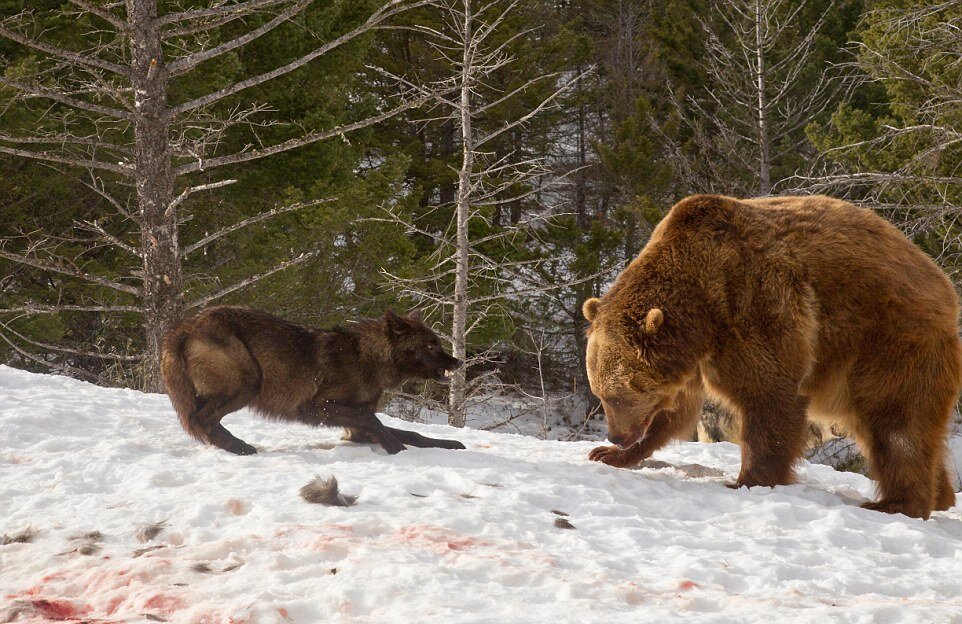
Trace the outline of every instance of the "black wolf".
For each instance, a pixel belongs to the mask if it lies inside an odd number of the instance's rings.
[[[219,306],[209,308],[179,324],[166,336],[162,348],[161,372],[170,398],[184,428],[192,437],[239,455],[255,454],[256,449],[230,433],[221,423],[223,417],[248,405],[267,418],[348,429],[346,438],[355,441],[376,441],[391,455],[405,449],[404,445],[461,449],[466,448],[458,441],[434,439],[382,425],[374,413],[384,390],[410,379],[443,380],[463,363],[444,351],[437,336],[421,320],[417,313],[402,317],[389,310],[380,319],[366,319],[327,329],[305,327],[257,310],[241,307]]]

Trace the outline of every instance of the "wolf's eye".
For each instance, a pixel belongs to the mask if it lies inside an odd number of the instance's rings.
[[[607,401],[611,406],[616,407],[620,407],[623,403],[622,399],[616,398],[612,398]]]

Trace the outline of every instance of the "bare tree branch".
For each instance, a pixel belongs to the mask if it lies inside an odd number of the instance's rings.
[[[47,367],[51,369],[71,374],[91,382],[95,382],[97,378],[86,371],[67,365],[48,361],[28,352],[15,343],[4,333],[0,330],[0,338],[23,357]]]
[[[102,69],[125,77],[129,77],[129,69],[119,65],[103,60],[92,55],[82,55],[32,39],[0,25],[0,36],[37,50],[68,61],[72,63]]]
[[[320,251],[312,251],[286,261],[279,264],[265,271],[242,280],[228,287],[219,290],[187,304],[187,308],[194,308],[206,305],[212,301],[222,298],[236,291],[249,286],[271,275],[287,268],[301,264],[320,254]]]
[[[89,159],[80,158],[76,158],[46,151],[35,151],[19,149],[0,145],[0,153],[40,160],[82,167],[105,170],[129,176],[133,175],[132,167],[103,162]]]
[[[75,108],[98,113],[111,117],[128,120],[132,119],[132,112],[116,108],[104,106],[77,99],[47,88],[23,83],[0,76],[0,84],[10,87],[30,96],[50,99]]]
[[[63,312],[117,313],[137,313],[141,311],[141,307],[137,306],[111,305],[75,305],[59,304],[55,305],[37,304],[28,304],[20,306],[7,308],[0,308],[0,315],[13,314],[27,315],[46,314],[55,314]]]
[[[24,144],[51,144],[63,146],[70,145],[82,145],[111,150],[124,154],[129,155],[133,153],[131,149],[123,146],[103,141],[101,138],[95,136],[85,137],[80,137],[65,133],[61,134],[39,135],[18,137],[0,133],[0,142]]]
[[[80,222],[76,222],[76,226],[81,229],[89,230],[99,235],[104,240],[112,245],[125,251],[139,259],[142,258],[142,251],[126,243],[104,229],[100,224],[95,221],[84,221]]]
[[[241,36],[210,49],[180,58],[168,65],[168,71],[171,76],[176,76],[187,72],[201,63],[243,46],[276,28],[302,11],[315,0],[301,0],[296,3],[265,24]]]
[[[185,257],[191,253],[206,246],[212,242],[233,232],[248,226],[278,215],[334,201],[337,201],[333,198],[328,199],[297,203],[284,207],[277,208],[258,214],[226,227],[206,236],[198,241],[184,248],[181,253],[182,257]]]
[[[236,183],[236,179],[228,179],[220,181],[196,186],[188,187],[169,204],[165,210],[168,215],[172,215],[177,208],[186,198],[195,193],[220,188]]]
[[[77,267],[64,265],[57,262],[26,256],[0,249],[0,257],[9,260],[43,270],[79,278],[85,281],[110,288],[119,291],[139,296],[140,292],[138,288],[124,284],[99,276],[88,273]]]
[[[139,361],[143,359],[143,355],[129,355],[105,353],[94,351],[82,351],[33,340],[12,329],[9,324],[0,321],[0,326],[20,340],[33,346],[38,347],[44,350],[83,356],[121,361]]]
[[[196,9],[167,14],[158,18],[159,25],[164,26],[183,21],[237,14],[242,15],[273,5],[285,3],[292,0],[249,0],[245,2],[241,2],[226,4],[216,7],[205,9]]]
[[[384,21],[402,12],[430,4],[431,0],[420,0],[406,5],[407,0],[391,0],[372,14],[363,24],[348,32],[324,44],[307,54],[283,66],[256,76],[249,78],[217,91],[173,107],[170,114],[176,116],[188,111],[211,104],[243,90],[260,84],[291,72],[305,65],[311,61],[371,30]]]
[[[221,166],[254,160],[314,143],[331,137],[338,136],[382,122],[408,110],[418,107],[436,98],[436,94],[431,94],[412,99],[389,110],[357,122],[347,124],[330,129],[301,136],[270,147],[197,161],[177,168],[174,173],[179,176],[190,172],[206,170]]]
[[[125,21],[115,14],[108,10],[98,6],[88,0],[66,0],[84,10],[93,14],[110,23],[120,31],[127,31],[127,25]]]

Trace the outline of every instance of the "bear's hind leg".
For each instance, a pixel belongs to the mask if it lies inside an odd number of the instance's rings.
[[[874,421],[876,426],[858,437],[867,450],[871,475],[877,482],[879,501],[862,504],[863,508],[894,514],[899,513],[912,517],[927,519],[932,509],[936,485],[936,470],[933,464],[942,454],[922,436],[915,434],[907,427],[891,428],[891,423],[910,422],[910,418],[896,418],[890,408],[884,416]],[[883,423],[890,425],[884,428],[877,425]]]
[[[956,501],[956,497],[950,474],[946,468],[937,466],[936,471],[935,487],[934,510],[943,511],[955,506]]]

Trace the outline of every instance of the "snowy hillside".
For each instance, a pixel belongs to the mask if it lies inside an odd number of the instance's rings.
[[[100,388],[61,377],[35,375],[0,366],[0,532],[10,538],[34,528],[33,540],[0,545],[0,622],[166,622],[191,623],[454,622],[962,622],[962,509],[935,514],[929,522],[865,511],[856,506],[873,492],[867,478],[817,465],[802,465],[799,485],[772,490],[732,491],[721,485],[738,471],[738,448],[730,444],[678,444],[657,455],[653,467],[624,471],[586,461],[591,442],[545,442],[534,438],[393,421],[391,425],[463,440],[468,451],[409,450],[393,457],[369,446],[340,442],[340,431],[269,423],[242,412],[224,420],[229,429],[261,450],[257,456],[238,457],[197,444],[182,432],[165,396]],[[357,506],[342,508],[307,504],[297,491],[316,474],[336,476],[344,493],[358,496]],[[157,536],[137,535],[143,524],[167,522]]]

